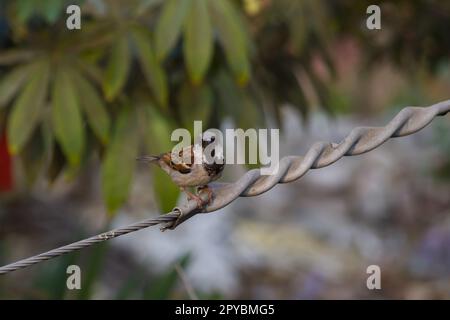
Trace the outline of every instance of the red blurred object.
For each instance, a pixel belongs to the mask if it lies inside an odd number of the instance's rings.
[[[5,133],[1,133],[0,142],[0,192],[6,192],[11,191],[13,187],[12,166],[12,161],[11,156],[8,151],[6,137]]]

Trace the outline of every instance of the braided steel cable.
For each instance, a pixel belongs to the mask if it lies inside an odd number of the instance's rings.
[[[112,239],[120,236],[126,234],[140,230],[147,227],[163,223],[171,222],[177,219],[179,212],[173,211],[165,215],[162,215],[156,218],[148,219],[131,225],[106,232],[65,246],[60,247],[38,255],[4,266],[0,268],[0,274],[5,274],[20,269],[60,256],[64,254],[88,247],[97,243]]]
[[[322,168],[331,164],[345,156],[352,156],[369,152],[391,138],[409,135],[420,130],[430,123],[437,116],[442,116],[450,112],[450,99],[427,107],[407,107],[403,109],[384,127],[358,127],[352,130],[343,141],[337,144],[333,143],[317,142],[308,150],[305,156],[288,156],[281,159],[276,174],[262,176],[259,169],[254,169],[249,171],[235,183],[215,183],[210,186],[214,193],[214,199],[204,208],[199,208],[196,201],[191,200],[167,214],[130,225],[126,227],[117,229],[46,252],[5,266],[0,268],[0,275],[13,271],[77,250],[132,232],[158,224],[164,224],[160,230],[173,229],[186,220],[199,213],[210,213],[226,206],[239,197],[247,197],[259,195],[269,190],[279,183],[287,183],[299,179],[311,169]],[[208,194],[202,190],[199,195],[206,200]]]

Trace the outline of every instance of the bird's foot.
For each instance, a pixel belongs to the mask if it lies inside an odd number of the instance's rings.
[[[188,199],[191,200],[195,200],[197,203],[197,207],[199,208],[203,208],[206,204],[200,196],[193,194],[190,196],[188,196]]]
[[[193,193],[183,188],[182,191],[186,193],[188,201],[189,200],[194,200],[197,202],[197,206],[198,208],[202,208],[207,204],[200,196]]]
[[[203,192],[207,192],[208,196],[208,200],[206,204],[210,204],[212,202],[214,195],[213,191],[211,189],[208,185],[204,185],[206,186],[201,186],[197,188],[197,193]]]

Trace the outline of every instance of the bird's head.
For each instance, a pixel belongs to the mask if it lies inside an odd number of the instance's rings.
[[[202,137],[202,142],[203,156],[204,162],[211,163],[223,163],[223,145],[220,136],[218,140],[217,137],[213,134],[204,134]]]

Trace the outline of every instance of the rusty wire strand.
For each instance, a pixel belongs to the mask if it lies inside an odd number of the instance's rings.
[[[409,135],[420,130],[430,123],[437,116],[442,116],[450,112],[450,99],[427,107],[407,107],[403,109],[384,127],[358,127],[354,129],[339,144],[322,142],[315,143],[307,152],[305,156],[288,156],[281,159],[277,173],[273,175],[262,176],[259,169],[250,170],[235,183],[215,183],[210,186],[214,191],[214,197],[211,203],[204,208],[198,208],[196,201],[192,200],[164,215],[149,219],[88,238],[17,262],[0,267],[0,275],[30,266],[46,260],[108,240],[129,233],[159,224],[164,224],[160,230],[173,229],[186,220],[199,213],[209,213],[224,207],[239,197],[247,197],[259,195],[269,190],[277,184],[291,182],[300,178],[311,169],[323,168],[335,162],[344,156],[352,156],[362,154],[372,150],[391,138]],[[208,198],[205,193],[200,194],[204,199]]]

